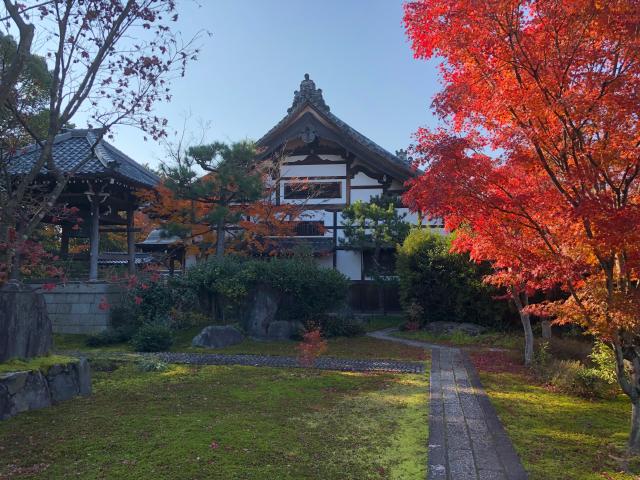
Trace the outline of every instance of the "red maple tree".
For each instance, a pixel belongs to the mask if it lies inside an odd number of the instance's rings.
[[[562,302],[549,302],[535,312],[555,316],[557,322],[575,322],[610,344],[615,353],[619,383],[632,402],[632,427],[629,444],[631,452],[640,452],[640,195],[640,134],[637,115],[640,110],[640,16],[633,0],[599,2],[590,0],[518,1],[421,0],[405,3],[405,24],[417,58],[441,58],[441,74],[444,86],[432,104],[446,126],[438,131],[421,130],[417,135],[419,160],[425,167],[425,174],[414,181],[407,198],[417,210],[445,217],[448,227],[462,231],[456,246],[471,251],[475,258],[493,261],[497,274],[490,280],[546,290],[560,284],[569,298]]]

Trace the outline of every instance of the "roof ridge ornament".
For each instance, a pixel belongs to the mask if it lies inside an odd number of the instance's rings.
[[[302,104],[308,102],[312,104],[325,112],[329,112],[330,108],[325,103],[322,93],[322,89],[316,88],[315,82],[311,80],[308,73],[305,73],[304,78],[301,82],[299,90],[294,91],[294,97],[292,105],[286,112],[290,113]]]

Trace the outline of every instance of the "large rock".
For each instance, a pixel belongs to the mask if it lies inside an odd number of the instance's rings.
[[[279,321],[274,321],[269,324],[267,332],[267,336],[269,339],[280,340],[285,340],[290,339],[293,335],[298,333],[303,330],[303,326],[299,322]]]
[[[251,291],[241,311],[241,318],[243,326],[248,335],[258,337],[267,337],[268,333],[269,325],[273,322],[278,309],[281,298],[281,294],[268,286],[260,285]]]
[[[42,373],[38,371],[31,371],[27,372],[16,372],[8,376],[26,375],[25,381],[21,388],[14,393],[12,397],[13,402],[11,414],[14,415],[21,412],[36,409],[44,408],[51,405],[51,400],[50,391],[46,379]]]
[[[48,354],[52,346],[52,325],[48,315],[43,296],[22,285],[11,283],[0,289],[0,362],[15,358],[29,358]]]
[[[192,345],[197,347],[212,348],[219,348],[239,343],[243,341],[244,337],[234,326],[207,326],[192,340]]]
[[[85,396],[91,394],[91,380],[89,364],[85,358],[81,360],[64,364],[54,365],[44,372],[37,370],[11,372],[0,375],[0,421],[9,418],[21,412],[47,407],[54,403],[70,399],[78,395]]]
[[[424,328],[428,331],[437,334],[451,334],[455,332],[460,332],[472,336],[476,336],[484,332],[486,328],[480,325],[462,322],[455,322],[437,321],[428,323]]]
[[[76,365],[78,377],[79,394],[82,396],[89,396],[92,394],[92,390],[91,371],[89,362],[86,358],[82,358]]]

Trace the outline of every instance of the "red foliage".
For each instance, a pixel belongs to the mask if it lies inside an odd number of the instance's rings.
[[[525,367],[522,363],[517,361],[513,355],[508,352],[500,351],[485,351],[476,351],[469,353],[472,362],[477,370],[492,373],[510,373],[530,376],[531,374],[529,369]]]
[[[435,131],[419,130],[414,154],[426,171],[413,182],[404,200],[426,215],[445,218],[447,228],[458,231],[453,248],[470,252],[474,259],[491,261],[497,272],[487,280],[500,285],[525,284],[531,289],[549,290],[559,284],[570,297],[568,301],[538,309],[538,314],[555,315],[562,321],[581,323],[597,336],[616,343],[634,340],[640,332],[640,294],[637,286],[640,273],[640,131],[637,120],[640,98],[634,93],[640,89],[640,19],[635,1],[595,2],[590,0],[470,2],[466,0],[418,0],[405,3],[405,24],[417,58],[442,58],[441,71],[444,87],[432,103],[447,127]]]
[[[99,309],[105,311],[109,309],[110,307],[110,306],[106,298],[104,297],[103,297],[100,302],[98,306]]]
[[[407,331],[416,331],[420,329],[420,323],[416,321],[409,321],[405,323],[404,328]]]
[[[323,339],[319,329],[314,329],[305,333],[303,337],[303,341],[296,346],[298,353],[298,362],[302,365],[308,367],[314,366],[317,358],[327,350],[327,342]]]

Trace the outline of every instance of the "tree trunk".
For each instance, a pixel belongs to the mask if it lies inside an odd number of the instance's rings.
[[[552,333],[551,322],[547,320],[543,320],[542,322],[541,320],[541,327],[542,339],[546,341],[551,340],[552,336]]]
[[[225,234],[224,227],[225,223],[224,219],[219,219],[216,230],[216,259],[220,259],[224,256],[225,240],[224,236]]]
[[[628,453],[635,455],[640,454],[640,357],[637,353],[637,349],[631,347],[624,341],[630,339],[624,335],[618,332],[611,345],[615,354],[617,379],[622,390],[630,399],[632,405],[631,426],[628,442]],[[630,368],[626,368],[625,361],[630,362]],[[631,339],[636,339],[634,334]]]
[[[524,361],[525,365],[530,365],[533,359],[534,345],[534,340],[529,313],[525,311],[525,307],[528,306],[528,296],[526,292],[521,293],[516,291],[513,287],[510,290],[511,296],[516,306],[523,326],[525,343],[524,356]]]
[[[636,398],[635,400],[632,400],[632,406],[631,427],[629,439],[628,444],[628,450],[630,454],[636,455],[640,454],[640,398]]]

